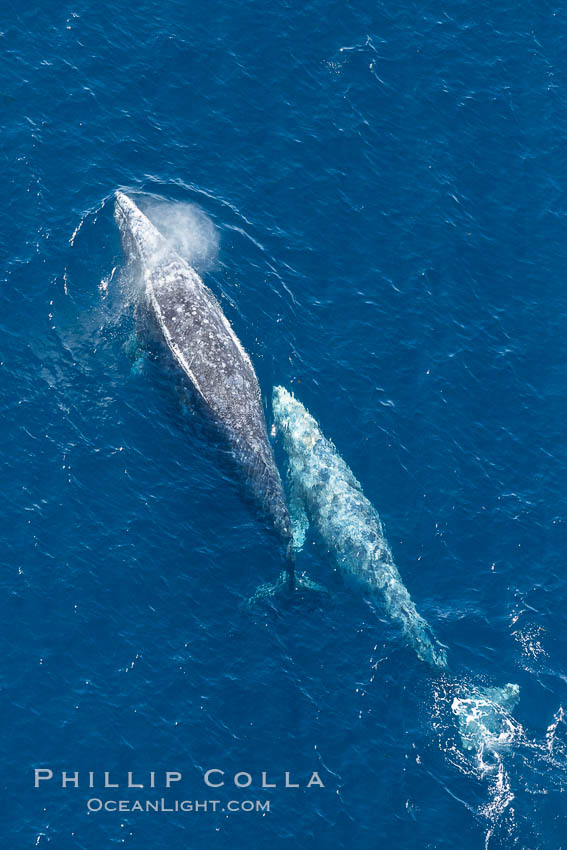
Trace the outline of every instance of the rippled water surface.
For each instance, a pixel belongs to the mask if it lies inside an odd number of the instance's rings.
[[[520,848],[558,850],[566,844],[566,615],[567,155],[567,10],[551,3],[402,3],[114,2],[4,6],[0,13],[2,142],[0,398],[3,410],[2,481],[2,846],[100,849],[122,844],[146,850],[221,848]],[[186,401],[177,373],[151,354],[140,357],[134,333],[137,278],[126,266],[111,203],[116,187],[141,194],[216,294],[256,368],[271,426],[270,393],[275,383],[293,389],[343,456],[381,516],[396,564],[419,610],[448,649],[448,672],[434,673],[416,657],[389,619],[342,584],[321,541],[309,536],[297,564],[330,593],[295,595],[250,611],[245,604],[259,584],[278,578],[282,553],[243,493],[234,469]],[[90,813],[92,795],[104,799],[270,800],[271,813]],[[475,705],[479,689],[500,688],[518,683],[521,697],[476,750],[463,746],[457,712]],[[159,771],[159,790],[101,790],[103,770],[119,778]],[[210,767],[226,770],[227,788],[207,790],[201,775]],[[55,780],[33,789],[34,767],[52,768]],[[61,789],[60,771],[80,771],[81,787]],[[164,770],[182,771],[180,788],[163,790]],[[227,784],[238,770],[253,774],[249,790]],[[325,787],[304,787],[312,771],[318,771]],[[262,770],[278,788],[261,790]],[[285,770],[301,788],[283,788]],[[96,790],[87,788],[88,771],[96,771]]]

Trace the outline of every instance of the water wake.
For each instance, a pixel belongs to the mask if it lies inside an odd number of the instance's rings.
[[[543,740],[532,739],[511,713],[519,702],[520,692],[518,685],[509,683],[501,687],[482,687],[466,681],[454,681],[444,678],[435,685],[433,703],[433,726],[437,734],[439,747],[449,762],[463,774],[473,778],[485,789],[488,797],[476,807],[476,813],[485,823],[485,848],[489,848],[496,835],[505,836],[514,844],[520,821],[525,820],[519,811],[517,795],[549,794],[553,790],[560,791],[567,777],[567,750],[564,711],[562,707],[557,710]],[[528,830],[533,826],[526,817]]]

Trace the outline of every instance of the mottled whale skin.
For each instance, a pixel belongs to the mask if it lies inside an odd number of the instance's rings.
[[[286,547],[288,571],[292,574],[293,558],[291,543],[291,525],[281,481],[268,437],[258,381],[252,364],[216,299],[193,268],[177,254],[168,242],[128,196],[118,190],[115,197],[115,218],[120,230],[125,251],[140,262],[147,304],[176,362],[188,378],[215,422],[225,434],[241,469],[263,511],[271,521]]]
[[[414,649],[419,657],[436,668],[445,668],[447,664],[446,652],[437,640],[430,626],[417,611],[396,567],[378,514],[363,493],[361,486],[332,443],[323,436],[315,420],[300,402],[283,387],[275,387],[273,393],[273,407],[274,419],[288,456],[292,503],[299,503],[331,552],[339,569],[367,597],[380,601],[391,619],[400,625],[407,641]]]

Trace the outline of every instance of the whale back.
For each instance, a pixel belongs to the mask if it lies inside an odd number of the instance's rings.
[[[166,342],[176,361],[188,378],[214,420],[226,434],[245,479],[250,482],[260,498],[264,511],[270,516],[280,534],[287,540],[292,532],[280,477],[268,438],[259,384],[251,362],[213,294],[204,284],[195,271],[177,257],[167,262],[154,266],[149,272],[146,285],[148,301]]]

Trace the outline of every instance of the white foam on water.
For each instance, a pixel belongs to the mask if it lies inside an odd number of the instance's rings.
[[[487,800],[477,808],[477,813],[486,823],[485,848],[489,847],[491,839],[496,829],[503,829],[512,835],[515,830],[515,813],[511,805],[514,798],[510,777],[505,764],[505,756],[525,737],[522,726],[510,715],[519,698],[518,685],[508,684],[500,688],[484,688],[465,681],[453,681],[445,677],[436,683],[434,689],[433,726],[438,738],[439,746],[449,762],[461,772],[487,787]]]
[[[492,766],[490,759],[487,764],[484,760],[485,753],[489,756],[499,752],[513,742],[517,736],[519,726],[511,714],[519,699],[519,686],[510,683],[500,688],[487,688],[465,687],[462,693],[458,693],[454,696],[451,706],[452,713],[456,717],[463,748],[475,753],[481,768],[488,772]]]
[[[433,712],[433,727],[437,735],[439,746],[450,764],[485,787],[487,796],[486,801],[476,808],[478,816],[485,821],[485,849],[490,847],[496,835],[507,834],[512,842],[518,833],[517,814],[513,803],[517,793],[546,794],[553,790],[560,790],[567,778],[567,745],[564,709],[560,706],[547,730],[544,741],[529,737],[521,724],[512,714],[519,700],[519,686],[510,683],[500,687],[485,687],[466,681],[452,681],[446,676],[434,685]]]

